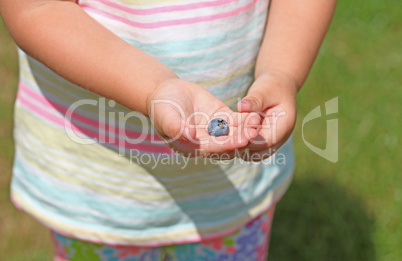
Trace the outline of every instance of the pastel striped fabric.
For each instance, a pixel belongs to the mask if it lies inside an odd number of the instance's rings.
[[[272,157],[263,163],[246,163],[237,159],[224,162],[214,162],[198,158],[183,158],[172,152],[157,135],[149,119],[118,104],[72,84],[56,74],[36,60],[19,50],[20,64],[20,80],[17,100],[15,106],[15,128],[14,135],[16,145],[11,194],[13,202],[48,227],[62,234],[83,240],[112,244],[132,244],[144,246],[155,246],[193,242],[225,235],[232,232],[263,212],[285,192],[290,181],[294,166],[293,150],[290,140]],[[157,58],[176,72],[181,78],[201,85],[233,109],[240,98],[244,96],[253,80],[253,72],[264,29],[268,5],[267,0],[222,0],[210,1],[188,0],[81,0],[78,4],[93,18],[127,42]]]

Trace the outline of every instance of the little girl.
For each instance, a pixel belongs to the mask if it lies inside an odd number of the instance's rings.
[[[20,80],[15,109],[15,153],[11,194],[14,204],[51,229],[56,249],[54,260],[266,260],[269,233],[274,207],[289,185],[294,167],[293,151],[290,137],[294,127],[296,116],[296,96],[307,76],[329,24],[336,0],[271,0],[221,0],[207,1],[185,0],[24,0],[4,1],[0,2],[1,15],[18,46],[20,65]],[[220,117],[229,123],[229,135],[220,137],[209,136],[207,127],[210,121]]]

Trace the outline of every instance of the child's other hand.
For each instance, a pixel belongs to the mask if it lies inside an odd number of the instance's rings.
[[[290,77],[284,74],[276,72],[269,72],[261,75],[257,78],[250,88],[247,95],[238,103],[237,107],[239,112],[258,112],[262,117],[261,129],[258,136],[243,150],[242,159],[253,161],[260,161],[274,153],[279,147],[285,143],[293,131],[296,119],[296,98],[298,89],[295,81]]]
[[[238,113],[233,111],[204,88],[196,84],[182,80],[177,79],[173,79],[164,82],[154,91],[148,96],[147,107],[148,115],[151,119],[158,133],[169,147],[181,154],[190,157],[212,157],[226,160],[235,157],[235,150],[246,147],[252,139],[256,138],[258,134],[258,129],[261,119],[259,115],[255,113]],[[229,132],[227,136],[214,137],[209,135],[207,127],[210,121],[216,118],[222,118],[226,120],[229,126]]]

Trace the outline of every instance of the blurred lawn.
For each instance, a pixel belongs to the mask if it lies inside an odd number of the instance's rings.
[[[402,260],[402,193],[401,164],[402,102],[402,6],[400,0],[377,1],[371,0],[350,1],[344,0],[339,2],[333,23],[308,80],[299,96],[298,120],[294,137],[297,156],[297,167],[294,181],[289,191],[277,207],[272,233],[270,248],[270,260]],[[36,261],[51,260],[51,243],[48,230],[42,227],[25,214],[16,210],[9,201],[9,187],[13,154],[12,133],[12,114],[18,74],[15,47],[2,22],[0,28],[0,225],[0,260],[15,261]],[[312,109],[335,97],[339,97],[339,113],[328,118],[339,118],[339,161],[334,164],[318,156],[306,147],[301,136],[301,121]],[[306,140],[318,147],[324,148],[326,135],[326,116],[307,123],[304,130]]]

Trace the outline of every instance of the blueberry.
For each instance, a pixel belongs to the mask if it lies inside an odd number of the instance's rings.
[[[224,119],[218,118],[211,120],[208,126],[208,129],[209,135],[218,137],[219,136],[223,136],[228,134],[229,130],[228,124],[227,123]]]

